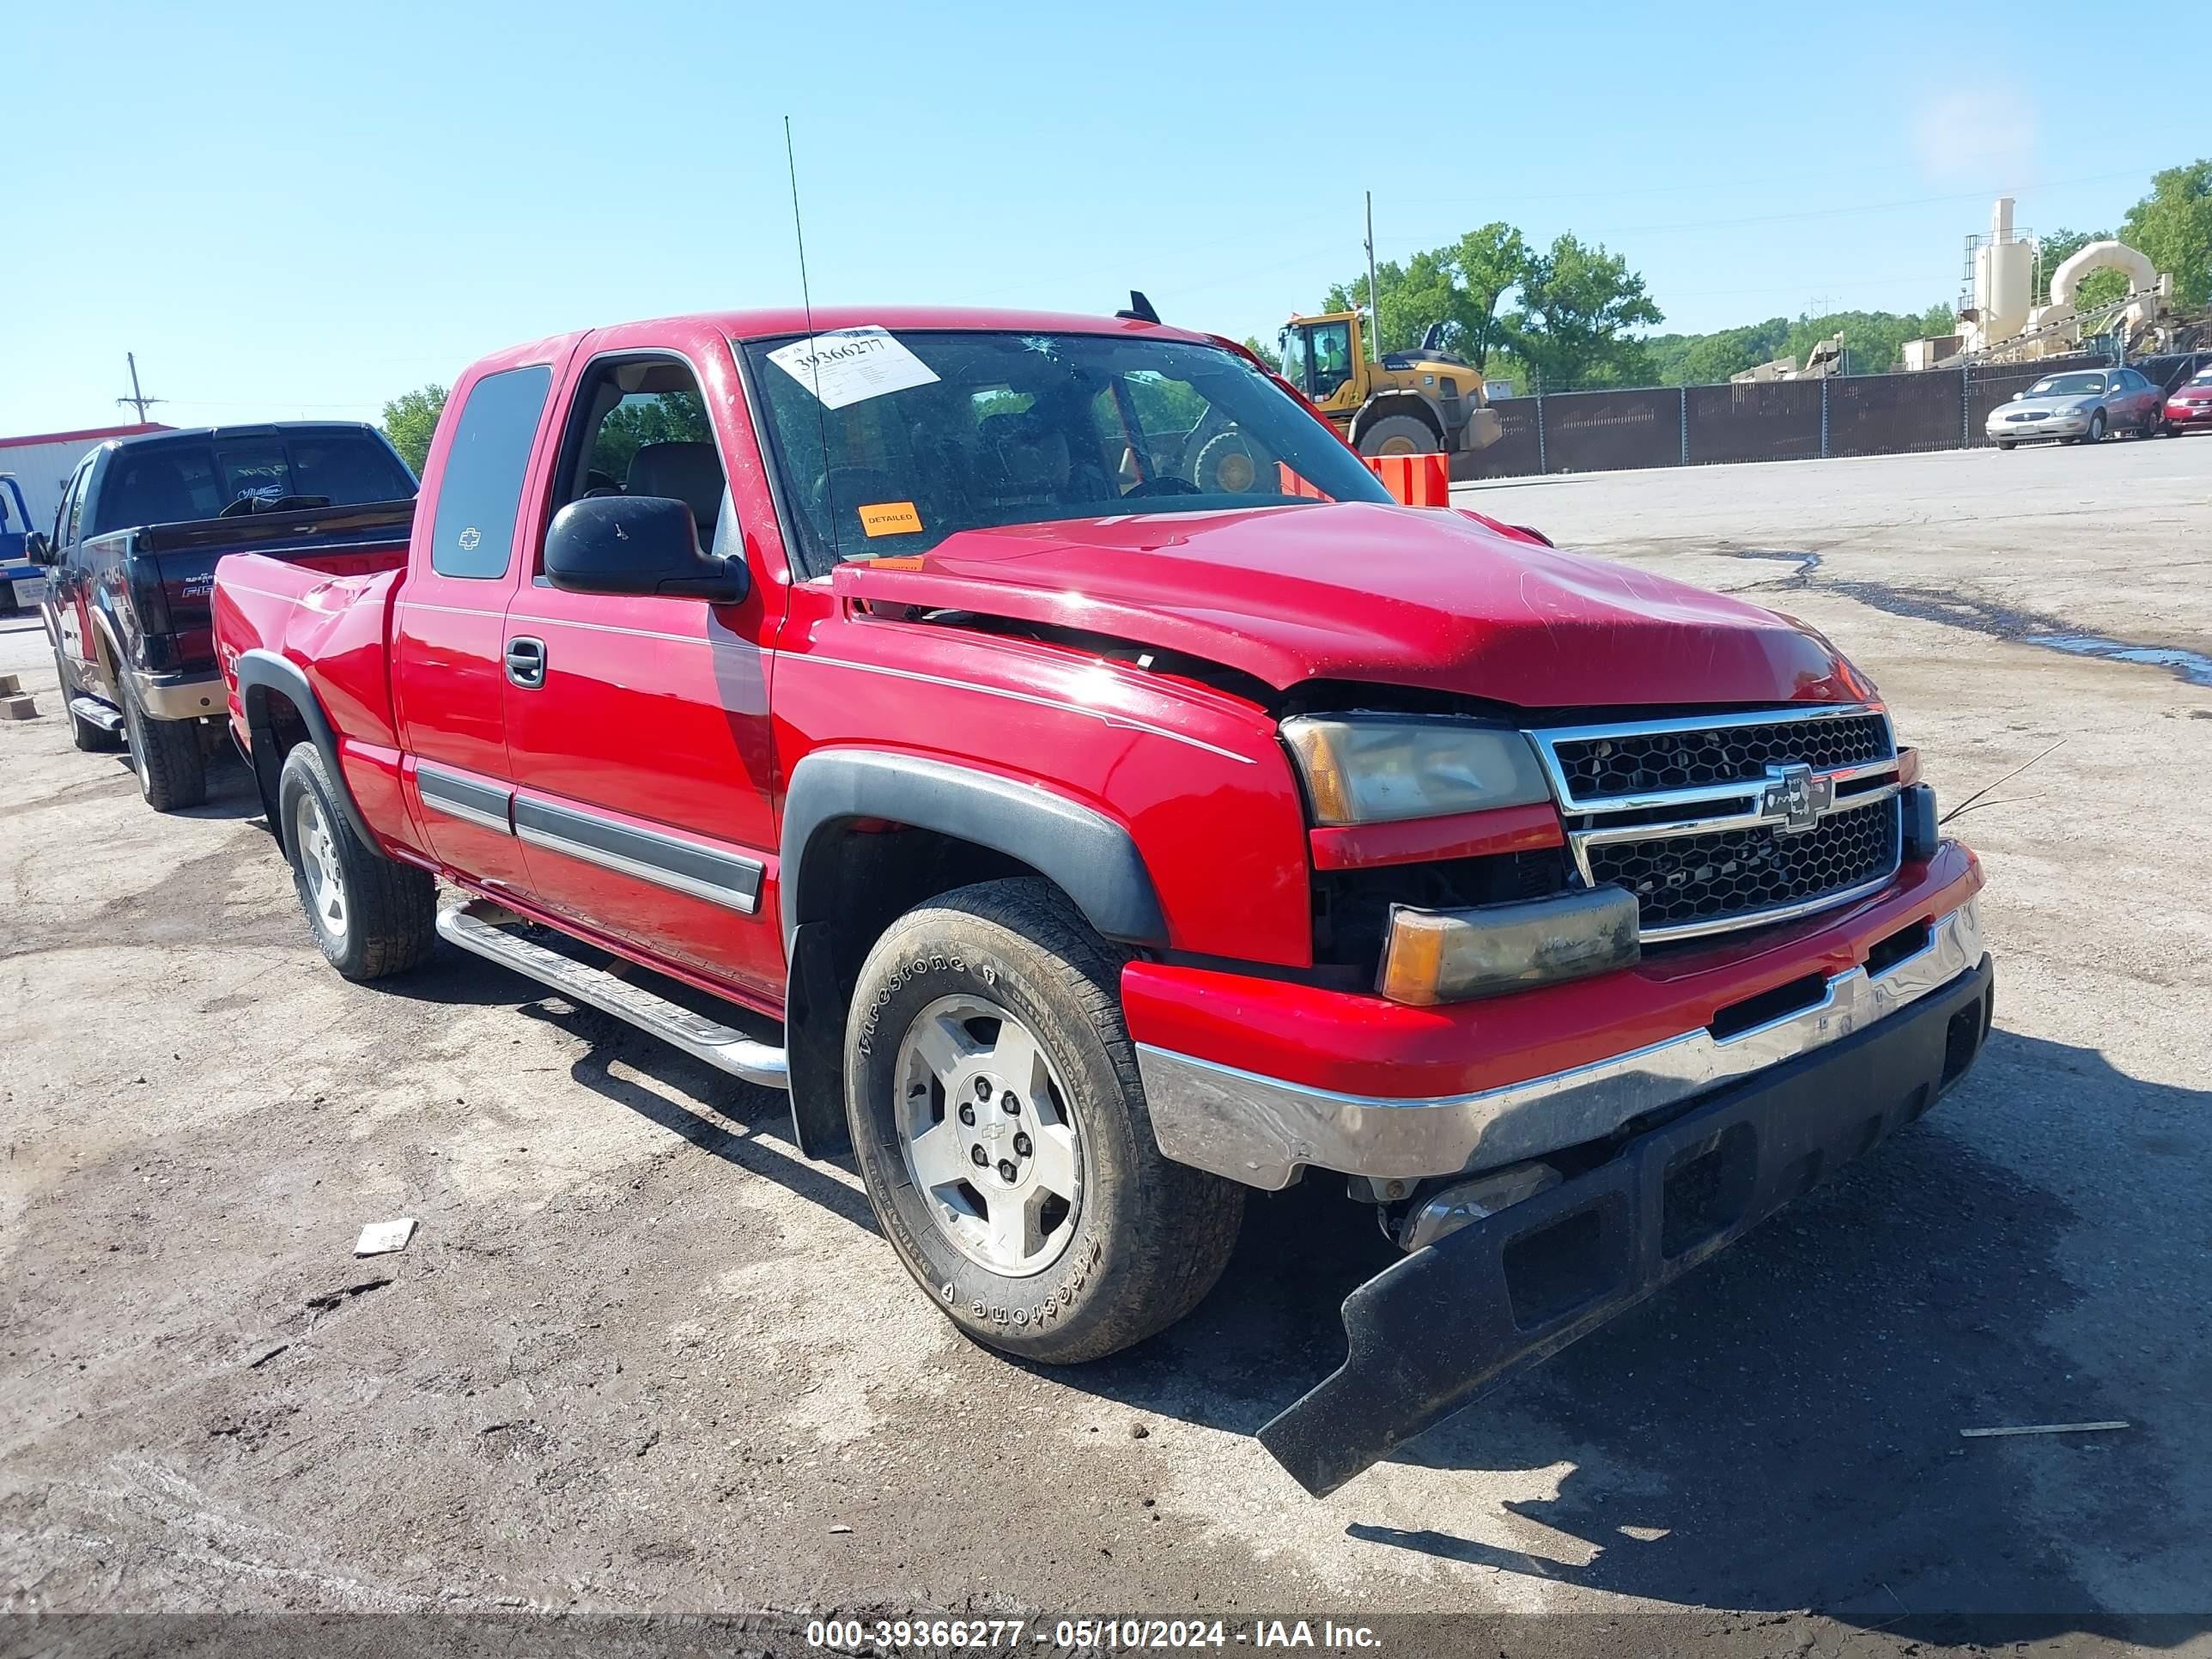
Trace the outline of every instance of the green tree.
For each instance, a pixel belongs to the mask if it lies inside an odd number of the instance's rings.
[[[446,387],[434,383],[385,403],[382,411],[382,430],[419,477],[447,394]]]
[[[2121,240],[2147,255],[2158,270],[2172,275],[2174,303],[2192,309],[2212,302],[2212,160],[2201,160],[2189,165],[2166,169],[2153,175],[2151,192],[2128,210],[2122,225]]]
[[[1675,334],[1651,337],[1645,341],[1656,383],[1672,385],[1725,382],[1731,375],[1779,356],[1791,328],[1790,319],[1778,317],[1759,323],[1700,334]]]
[[[1756,324],[1703,334],[1672,334],[1651,337],[1645,341],[1659,384],[1721,383],[1741,371],[1787,355],[1802,362],[1815,344],[1840,332],[1844,335],[1846,368],[1853,374],[1887,373],[1899,368],[1905,340],[1954,334],[1958,325],[1951,305],[1939,301],[1917,314],[1858,311],[1772,319]]]
[[[1332,288],[1323,300],[1323,309],[1335,311],[1365,306],[1376,319],[1381,349],[1408,349],[1417,345],[1431,326],[1442,325],[1442,344],[1486,373],[1491,353],[1506,343],[1508,338],[1498,308],[1506,295],[1517,288],[1530,269],[1530,256],[1519,230],[1501,222],[1492,222],[1463,235],[1455,243],[1415,253],[1403,264],[1386,261],[1375,273],[1380,304],[1370,305],[1364,273]]]
[[[1255,337],[1248,336],[1243,342],[1243,345],[1272,370],[1279,374],[1281,368],[1280,357],[1276,349],[1263,343]]]
[[[1458,300],[1446,342],[1480,368],[1486,368],[1491,352],[1506,345],[1510,338],[1498,308],[1508,293],[1521,288],[1534,272],[1534,262],[1519,230],[1495,221],[1462,236],[1450,253],[1457,280]]]
[[[1546,252],[1532,256],[1527,273],[1517,285],[1520,307],[1506,319],[1505,328],[1515,354],[1534,368],[1545,390],[1649,384],[1654,374],[1653,354],[1629,330],[1662,322],[1664,314],[1647,294],[1643,277],[1601,245],[1586,246],[1571,234],[1561,234]]]
[[[590,465],[619,483],[626,480],[630,462],[639,448],[649,443],[712,441],[712,433],[702,398],[695,392],[673,391],[653,394],[632,394],[607,412],[595,436]]]

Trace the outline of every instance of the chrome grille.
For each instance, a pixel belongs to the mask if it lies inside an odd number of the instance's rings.
[[[1834,811],[1806,833],[1789,834],[1767,827],[1643,841],[1596,843],[1589,849],[1593,884],[1616,883],[1629,889],[1639,902],[1641,929],[1647,937],[1727,918],[1737,918],[1825,901],[1888,878],[1899,863],[1899,805],[1893,795],[1871,804]]]
[[[1886,714],[1878,707],[1854,705],[1532,731],[1565,821],[1570,854],[1585,884],[1620,884],[1638,896],[1646,943],[1758,926],[1819,910],[1879,888],[1896,872],[1902,852],[1898,755]]]
[[[1560,771],[1571,798],[1590,799],[1677,790],[1717,784],[1763,780],[1769,763],[1802,763],[1820,770],[1858,765],[1893,754],[1885,719],[1877,713],[1809,720],[1763,720],[1749,724],[1706,726],[1563,740],[1555,744]]]

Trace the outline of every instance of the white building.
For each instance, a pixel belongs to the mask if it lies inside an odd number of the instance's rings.
[[[51,529],[68,478],[84,454],[106,440],[171,429],[159,422],[0,438],[0,472],[15,476],[31,517],[30,529]]]

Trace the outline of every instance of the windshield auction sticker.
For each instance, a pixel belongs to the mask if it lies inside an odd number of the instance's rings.
[[[768,354],[769,360],[815,394],[827,409],[836,409],[939,380],[937,375],[895,337],[881,326],[867,325],[816,335],[785,344]]]

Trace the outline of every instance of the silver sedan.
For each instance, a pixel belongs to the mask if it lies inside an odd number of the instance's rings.
[[[2125,431],[2145,436],[2156,434],[2163,419],[2163,398],[2159,388],[2135,369],[2066,371],[2043,378],[2014,399],[1992,410],[1986,422],[1986,436],[2001,449],[2009,450],[2021,441],[2101,442],[2109,432]]]

